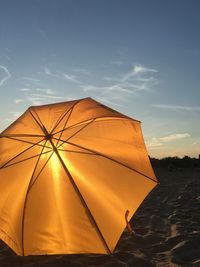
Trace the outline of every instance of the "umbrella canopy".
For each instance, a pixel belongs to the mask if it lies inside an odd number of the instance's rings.
[[[80,253],[112,253],[126,225],[148,193],[155,187],[157,181],[151,166],[144,142],[139,121],[130,118],[97,102],[90,98],[60,103],[31,107],[27,111],[5,130],[0,135],[0,238],[19,255],[59,254]],[[126,219],[127,210],[130,212]]]

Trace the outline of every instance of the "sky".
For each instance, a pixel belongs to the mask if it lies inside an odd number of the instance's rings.
[[[69,0],[0,0],[0,132],[4,129],[26,110],[30,106],[90,97],[114,109],[142,122],[142,129],[147,149],[150,156],[159,158],[171,156],[182,157],[186,155],[197,158],[200,153],[200,19],[200,1],[195,0]]]

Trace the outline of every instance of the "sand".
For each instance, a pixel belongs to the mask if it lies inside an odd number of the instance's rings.
[[[140,207],[131,222],[132,226],[136,235],[132,236],[125,230],[113,255],[73,255],[37,256],[19,257],[13,254],[11,250],[1,242],[0,245],[0,267],[82,267],[149,267],[153,266],[160,267],[165,267],[169,266],[174,267],[185,267],[200,266],[200,169],[179,169],[171,171],[163,168],[161,169],[155,169],[156,175],[161,183],[153,190]]]

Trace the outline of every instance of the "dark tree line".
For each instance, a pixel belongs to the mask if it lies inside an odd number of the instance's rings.
[[[164,167],[172,170],[178,168],[200,168],[200,156],[199,154],[199,158],[192,158],[188,156],[184,156],[183,158],[175,157],[168,157],[160,159],[152,158],[150,156],[150,160],[151,162],[153,167]]]

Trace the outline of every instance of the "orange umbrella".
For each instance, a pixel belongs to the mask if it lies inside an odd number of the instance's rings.
[[[5,130],[0,135],[0,238],[19,255],[59,254],[82,253],[112,253],[124,229],[139,206],[146,196],[156,185],[157,181],[149,161],[142,134],[139,121],[130,118],[97,102],[90,98],[60,103],[31,107],[27,111]]]

